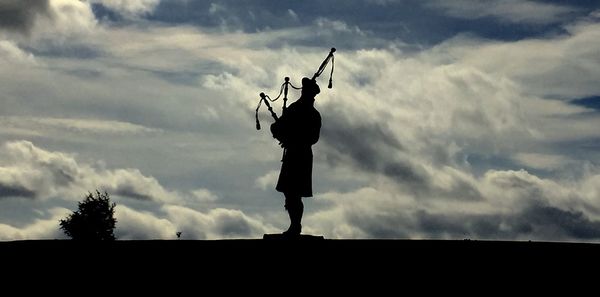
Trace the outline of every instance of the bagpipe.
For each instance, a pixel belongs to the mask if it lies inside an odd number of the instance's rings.
[[[281,86],[279,94],[276,98],[272,99],[267,95],[263,92],[259,93],[260,99],[255,113],[256,123],[256,129],[259,130],[261,129],[259,118],[259,110],[262,104],[264,103],[271,115],[274,120],[278,121],[279,117],[277,115],[273,110],[272,105],[268,102],[273,102],[278,100],[283,93],[283,101],[282,114],[284,114],[287,107],[287,99],[288,91],[290,86],[296,90],[301,90],[303,87],[297,87],[292,84],[289,77],[285,77],[284,82]],[[334,68],[334,53],[336,52],[336,48],[331,48],[329,54],[321,64],[311,79],[312,81],[316,83],[316,79],[320,76],[330,61],[332,64],[328,87],[330,90],[332,87],[332,79]]]

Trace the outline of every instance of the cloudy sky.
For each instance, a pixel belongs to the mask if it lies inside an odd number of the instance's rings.
[[[254,112],[261,91],[274,96],[286,75],[298,86],[302,77],[312,75],[331,47],[337,48],[333,90],[325,89],[326,78],[321,78],[322,91],[315,103],[323,118],[322,138],[314,147],[314,197],[305,202],[304,233],[322,234],[329,238],[404,238],[538,240],[600,242],[600,39],[600,4],[595,0],[451,0],[210,1],[197,0],[0,0],[0,240],[66,238],[57,225],[89,191],[106,190],[116,203],[118,239],[174,239],[178,231],[187,239],[258,238],[264,233],[285,231],[288,223],[281,194],[274,190],[282,151],[267,130],[255,131]],[[264,128],[272,121],[265,109],[260,114]]]

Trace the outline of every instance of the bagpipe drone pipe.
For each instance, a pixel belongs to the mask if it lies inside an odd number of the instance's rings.
[[[267,95],[263,92],[259,93],[260,99],[255,113],[256,125],[256,129],[259,130],[261,129],[259,118],[259,111],[262,104],[266,106],[272,117],[276,121],[280,120],[278,116],[273,109],[270,103],[276,101],[283,95],[283,102],[282,113],[285,113],[287,106],[287,99],[288,91],[290,86],[294,89],[299,90],[303,89],[301,87],[297,87],[292,84],[289,77],[285,77],[284,82],[281,86],[279,94],[276,98],[272,99]],[[321,64],[311,79],[316,85],[316,80],[322,73],[330,62],[332,63],[328,86],[330,90],[332,87],[332,79],[334,68],[334,54],[337,50],[335,48],[331,48],[330,52]]]

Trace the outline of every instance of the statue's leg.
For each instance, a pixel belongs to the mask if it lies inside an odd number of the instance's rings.
[[[304,206],[302,202],[302,198],[298,195],[291,194],[289,193],[285,193],[286,200],[285,201],[285,207],[288,213],[290,220],[290,226],[287,231],[284,232],[284,234],[289,235],[299,235],[301,232],[301,222],[303,214]]]

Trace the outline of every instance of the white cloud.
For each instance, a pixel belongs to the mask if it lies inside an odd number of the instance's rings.
[[[592,241],[600,240],[600,232],[594,230],[600,225],[598,209],[595,205],[597,198],[590,198],[599,191],[597,186],[590,187],[593,182],[597,181],[600,175],[591,175],[578,183],[566,181],[558,182],[537,177],[525,171],[489,171],[475,182],[476,186],[484,195],[485,199],[480,201],[436,200],[413,199],[409,193],[391,191],[383,184],[375,184],[373,188],[363,188],[347,193],[330,192],[319,195],[317,199],[327,203],[316,212],[308,214],[305,220],[305,226],[310,232],[322,233],[331,238],[431,238],[454,239],[469,238],[494,239],[547,240],[570,240],[577,238]]]
[[[66,237],[59,229],[59,220],[64,218],[69,212],[67,209],[59,208],[52,208],[47,211],[51,218],[41,219],[36,219],[31,223],[24,226],[18,227],[0,223],[0,241],[17,240],[26,240],[49,239],[61,239]]]
[[[238,210],[218,208],[203,212],[182,206],[164,205],[159,213],[146,212],[133,209],[122,205],[117,205],[115,213],[117,224],[115,234],[118,239],[176,239],[176,232],[182,232],[181,239],[209,239],[232,238],[260,238],[265,232],[273,232],[273,227],[266,225],[258,219],[250,217]]]
[[[0,40],[0,59],[5,59],[9,61],[23,62],[30,63],[35,63],[35,59],[33,55],[24,51],[18,47],[15,43],[8,40]]]
[[[165,205],[157,212],[138,210],[122,204],[118,204],[115,208],[115,217],[117,221],[115,231],[116,238],[120,240],[167,239],[177,239],[176,232],[182,232],[181,239],[210,239],[233,238],[261,238],[264,233],[274,232],[274,228],[265,224],[258,219],[250,217],[238,210],[218,208],[202,212],[181,206]],[[0,240],[53,239],[60,239],[67,238],[59,227],[59,220],[64,218],[72,211],[62,208],[53,208],[41,213],[44,218],[36,218],[30,223],[20,226],[16,226],[0,223]]]
[[[289,16],[290,16],[292,20],[297,22],[298,20],[299,22],[299,18],[298,16],[292,9],[288,9],[287,12]]]
[[[136,199],[159,201],[174,202],[180,199],[177,194],[164,189],[155,178],[144,176],[138,169],[120,169],[110,170],[103,168],[96,168],[89,164],[77,162],[73,156],[60,152],[52,152],[41,149],[26,141],[6,142],[1,150],[3,156],[0,160],[0,197],[22,197],[46,199],[55,197],[70,199],[80,199],[83,194],[98,189],[114,194]]]
[[[443,11],[449,15],[460,18],[471,19],[476,19],[486,17],[494,17],[507,22],[531,24],[545,24],[554,23],[563,20],[564,16],[575,11],[575,8],[553,4],[543,3],[526,0],[455,0],[451,1],[437,0],[432,0],[428,5],[432,7]]]
[[[125,135],[128,134],[142,134],[157,133],[161,132],[160,130],[146,127],[126,122],[106,120],[86,119],[56,118],[28,117],[8,116],[0,116],[0,132],[6,128],[10,128],[10,130],[19,129],[33,131],[39,131],[43,133],[47,133],[54,130],[61,133],[69,132],[78,133],[109,134]]]
[[[209,190],[207,189],[202,188],[194,190],[191,193],[196,200],[202,202],[214,202],[218,200],[218,196]]]
[[[469,46],[463,47],[453,43],[448,43],[452,48],[443,47],[439,50],[449,49],[450,53],[460,55],[461,62],[496,76],[507,77],[519,83],[519,87],[531,94],[571,99],[593,95],[600,93],[600,88],[596,82],[600,74],[598,67],[600,60],[596,54],[600,49],[600,23],[579,22],[566,27],[570,34],[546,39],[528,39],[520,41],[503,43],[499,42],[482,43],[477,46]]]
[[[73,36],[78,36],[89,33],[96,28],[97,22],[90,6],[89,2],[68,0],[49,0],[49,8],[50,18],[40,18],[36,24],[34,30],[34,34],[39,38],[43,37],[60,38],[60,39]]]
[[[329,30],[336,32],[354,33],[360,36],[364,36],[366,33],[361,30],[358,26],[350,26],[345,22],[337,20],[332,20],[325,18],[319,18],[315,20],[315,24],[320,30],[316,34],[321,34],[321,31],[326,32]],[[323,30],[324,28],[328,28],[328,30]]]
[[[153,12],[154,10],[160,2],[160,0],[92,0],[92,3],[99,3],[106,7],[118,13],[128,16],[137,16],[147,14]]]
[[[0,17],[5,18],[0,23],[0,39],[6,38],[20,48],[35,49],[58,48],[71,46],[87,36],[95,34],[102,30],[102,26],[99,26],[89,1],[64,0],[36,0],[34,1],[13,1],[16,3],[0,4]],[[6,16],[1,15],[6,12]]]
[[[167,205],[163,207],[168,217],[182,234],[182,238],[210,239],[223,238],[261,238],[264,233],[273,232],[273,227],[264,224],[261,220],[247,216],[242,211],[230,209],[218,208],[203,212],[180,206]]]
[[[272,189],[273,189],[278,179],[279,175],[279,171],[271,170],[273,171],[270,171],[264,175],[256,179],[255,184],[255,186],[263,190]]]
[[[540,178],[524,170],[512,171],[514,170],[504,171],[491,170],[487,172],[482,179],[483,189],[491,203],[497,206],[499,212],[511,213],[515,211],[529,206],[534,203],[549,203],[555,206],[562,206],[564,200],[570,197],[566,194],[567,188],[554,181]]]
[[[115,208],[115,217],[117,221],[115,232],[115,237],[120,240],[141,239],[172,239],[176,238],[177,227],[167,218],[160,218],[152,213],[136,210],[123,205],[117,205]]]
[[[390,224],[382,228],[387,229],[385,233],[369,229],[367,225],[356,220],[368,220],[374,216],[388,216],[397,218],[398,221],[402,220],[404,212],[409,213],[413,207],[410,197],[402,194],[396,194],[386,190],[378,189],[378,185],[374,185],[375,187],[360,188],[352,192],[345,193],[333,192],[318,194],[314,201],[305,201],[305,205],[312,203],[321,203],[325,202],[326,206],[313,213],[307,213],[304,219],[303,228],[304,232],[316,234],[322,234],[327,238],[363,238],[383,236],[386,232],[390,236],[403,237],[397,235],[405,233],[403,229],[405,224],[400,224],[381,221],[380,225]],[[388,232],[393,229],[393,232]]]
[[[523,164],[532,168],[539,169],[558,169],[568,164],[569,160],[565,156],[559,155],[546,154],[532,153],[518,153],[515,155],[515,159]]]

